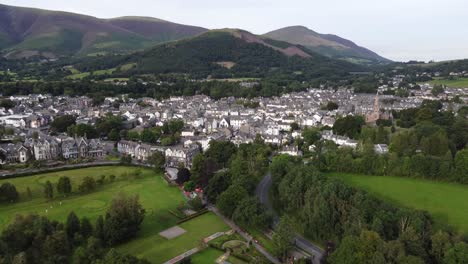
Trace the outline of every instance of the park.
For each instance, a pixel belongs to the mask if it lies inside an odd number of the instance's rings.
[[[102,166],[79,169],[61,171],[1,180],[0,184],[7,182],[15,185],[19,194],[19,200],[14,203],[4,203],[0,205],[0,230],[4,229],[14,218],[18,214],[36,214],[46,216],[50,219],[65,222],[68,214],[73,211],[80,217],[86,217],[93,223],[99,216],[104,214],[114,196],[119,193],[132,194],[138,194],[142,206],[147,211],[139,233],[136,238],[124,244],[119,245],[117,249],[123,253],[130,254],[143,258],[153,263],[164,263],[194,248],[199,248],[198,253],[194,254],[194,263],[213,263],[225,254],[226,250],[213,248],[208,245],[200,246],[200,242],[216,233],[222,237],[213,239],[213,243],[219,240],[226,240],[224,233],[231,230],[218,216],[211,212],[206,211],[187,220],[181,220],[180,212],[187,206],[187,200],[178,187],[168,184],[161,174],[150,169],[128,166]],[[61,176],[66,176],[71,179],[72,193],[66,196],[55,192],[53,200],[44,197],[44,186],[47,181],[51,181],[55,191],[58,180]],[[104,178],[94,191],[83,193],[78,193],[78,185],[86,177],[92,177],[97,181]],[[173,229],[177,230],[172,236],[165,237],[159,233]],[[228,256],[232,263],[245,263],[240,258]],[[243,249],[242,254],[250,250]]]

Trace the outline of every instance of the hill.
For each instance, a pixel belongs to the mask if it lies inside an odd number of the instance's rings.
[[[120,65],[137,63],[132,73],[144,74],[149,73],[157,74],[164,73],[185,73],[204,78],[208,76],[219,78],[246,77],[262,77],[280,74],[288,74],[296,76],[300,79],[312,79],[322,77],[330,77],[331,75],[342,76],[351,71],[356,71],[360,70],[359,66],[346,62],[326,57],[311,51],[301,46],[260,37],[246,31],[235,29],[223,29],[210,31],[196,37],[159,45],[151,49],[128,56],[120,61]],[[119,65],[106,65],[110,67],[118,67]],[[100,61],[96,65],[103,65]]]
[[[301,45],[313,51],[329,57],[343,59],[353,62],[365,63],[386,62],[390,62],[389,60],[380,56],[374,52],[358,45],[351,41],[335,35],[327,34],[321,34],[302,26],[293,26],[280,29],[264,34],[264,37],[282,41],[286,41],[290,43]]]
[[[124,17],[112,19],[103,19],[71,13],[19,7],[0,5],[0,49],[5,56],[12,58],[30,57],[36,55],[52,58],[69,55],[94,55],[108,53],[126,53],[143,49],[162,42],[177,40],[199,34],[208,30],[203,28],[178,24],[153,18],[139,17]]]

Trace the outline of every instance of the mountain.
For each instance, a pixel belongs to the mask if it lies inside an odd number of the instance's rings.
[[[351,71],[360,71],[360,66],[344,61],[326,57],[295,44],[264,38],[243,30],[233,29],[225,29],[221,30],[213,30],[191,38],[159,45],[153,48],[124,57],[114,65],[103,62],[111,59],[104,59],[100,62],[93,62],[97,67],[105,65],[109,68],[126,68],[122,65],[136,65],[132,70],[132,74],[147,74],[176,73],[189,74],[196,77],[205,78],[209,76],[216,78],[227,78],[281,76],[278,74],[288,74],[302,80],[331,76],[342,76]],[[90,70],[90,67],[81,65],[80,69]]]
[[[197,35],[208,30],[203,28],[178,24],[154,18],[142,17],[123,17],[112,19],[101,19],[89,16],[64,12],[0,5],[0,49],[5,56],[14,58],[40,55],[51,58],[70,55],[94,55],[108,53],[127,53],[146,48],[159,43],[176,40]]]
[[[290,27],[287,27],[270,32],[263,35],[264,37],[277,40],[284,41],[295,44],[301,45],[313,51],[329,57],[348,60],[348,61],[362,63],[389,62],[391,61],[380,56],[374,52],[363,47],[361,47],[349,40],[344,39],[338,36],[329,34],[321,34],[302,26],[294,26]]]

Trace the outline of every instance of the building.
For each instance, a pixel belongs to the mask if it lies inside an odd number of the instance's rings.
[[[20,143],[15,144],[11,143],[7,143],[9,144],[4,144],[0,145],[0,151],[3,155],[2,160],[1,158],[0,163],[4,164],[7,163],[25,163],[29,160],[31,156],[31,152],[30,151],[27,147]]]
[[[187,147],[181,146],[176,146],[170,147],[165,150],[166,164],[167,166],[174,167],[178,167],[181,165],[189,169],[192,165],[192,161],[196,154],[200,153],[200,148],[197,144],[193,144]]]

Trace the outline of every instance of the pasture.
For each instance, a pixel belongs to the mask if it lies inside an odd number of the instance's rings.
[[[445,85],[449,87],[456,88],[468,88],[468,78],[455,78],[451,80],[447,79],[437,79],[427,82],[433,85]]]
[[[428,211],[434,218],[436,225],[448,225],[460,232],[468,234],[468,203],[466,202],[468,198],[468,187],[460,184],[432,181],[421,179],[386,176],[369,176],[349,174],[332,173],[328,175],[341,178],[347,183],[353,186],[364,190],[390,202],[407,207]]]

